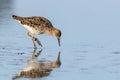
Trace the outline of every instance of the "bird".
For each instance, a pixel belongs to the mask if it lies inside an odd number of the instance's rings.
[[[26,35],[27,33],[27,37],[28,35],[31,39],[35,49],[37,48],[35,42],[35,40],[38,44],[39,45],[42,47],[42,45],[38,38],[35,37],[35,35],[46,34],[56,37],[58,41],[58,45],[60,46],[60,42],[61,32],[60,30],[54,27],[53,26],[51,22],[46,18],[41,16],[34,16],[28,17],[24,17],[13,15],[12,14],[12,18],[16,20],[23,26],[25,26],[23,27],[27,29]]]

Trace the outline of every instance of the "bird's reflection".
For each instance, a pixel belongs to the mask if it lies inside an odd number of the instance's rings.
[[[52,61],[38,60],[35,59],[39,56],[40,56],[40,55],[42,51],[43,50],[41,50],[37,52],[36,53],[36,48],[33,52],[32,56],[27,60],[27,67],[22,70],[16,75],[13,77],[13,80],[20,78],[39,78],[44,77],[49,75],[54,68],[56,68],[60,67],[61,63],[60,58],[60,53],[59,51],[58,56],[56,60],[52,62]]]

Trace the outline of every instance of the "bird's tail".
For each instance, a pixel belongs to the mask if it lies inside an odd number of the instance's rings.
[[[20,21],[24,19],[23,18],[19,16],[13,15],[12,14],[12,18]]]

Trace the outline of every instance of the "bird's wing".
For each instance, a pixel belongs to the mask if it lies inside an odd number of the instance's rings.
[[[51,22],[47,19],[43,17],[33,16],[35,17],[25,17],[24,19],[27,23],[35,25],[40,26],[53,27]]]

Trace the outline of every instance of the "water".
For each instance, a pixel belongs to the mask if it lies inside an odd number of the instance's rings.
[[[103,0],[99,1],[91,0],[70,0],[72,1],[66,0],[57,1],[55,0],[50,1],[44,0],[45,1],[37,0],[32,1],[28,0],[0,0],[0,56],[0,79],[3,80],[10,80],[22,70],[26,68],[28,65],[27,66],[27,61],[32,55],[34,51],[32,42],[31,41],[25,34],[26,30],[17,22],[10,17],[14,14],[21,16],[43,16],[47,18],[52,22],[55,27],[60,29],[62,32],[61,43],[61,47],[58,47],[58,45],[57,40],[53,37],[46,35],[35,36],[39,38],[43,45],[41,54],[37,57],[37,61],[42,60],[43,62],[45,61],[49,61],[54,62],[57,58],[59,52],[61,53],[60,58],[61,62],[61,66],[57,68],[52,68],[52,70],[48,76],[37,78],[32,79],[35,80],[65,80],[63,79],[70,80],[106,80],[119,80],[120,76],[120,68],[119,70],[120,64],[120,40],[119,36],[120,32],[119,30],[120,22],[119,24],[120,18],[120,10],[119,12],[120,4],[119,6],[120,1],[118,0]],[[20,78],[17,80],[32,80],[30,79],[32,78],[26,78],[22,77],[24,78]],[[41,50],[39,46],[37,51]]]

